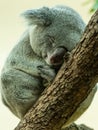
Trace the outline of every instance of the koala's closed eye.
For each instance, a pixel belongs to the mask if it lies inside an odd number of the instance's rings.
[[[47,35],[48,40],[51,45],[54,46],[56,41],[55,42],[55,37],[53,36]]]

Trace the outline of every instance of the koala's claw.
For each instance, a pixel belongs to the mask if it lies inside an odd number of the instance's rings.
[[[36,67],[39,69],[44,67],[40,65]]]
[[[39,72],[41,77],[45,79],[49,82],[53,81],[54,77],[55,79],[56,74],[54,70],[47,66],[39,66],[37,67],[40,72]]]

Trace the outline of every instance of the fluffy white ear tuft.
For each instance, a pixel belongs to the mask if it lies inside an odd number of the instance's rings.
[[[47,26],[51,24],[52,20],[51,18],[52,14],[49,8],[45,7],[38,9],[28,10],[21,14],[27,21],[28,23],[28,25],[33,25],[31,24],[43,26]]]

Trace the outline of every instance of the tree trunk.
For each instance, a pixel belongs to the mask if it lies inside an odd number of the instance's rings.
[[[84,33],[80,41],[80,43],[73,51],[68,61],[67,62],[65,58],[65,61],[57,75],[52,85],[46,88],[37,102],[25,116],[23,120],[19,123],[15,130],[60,130],[60,129],[69,119],[79,106],[87,97],[97,82],[98,78],[98,11],[96,11],[96,12],[93,16],[88,24]]]

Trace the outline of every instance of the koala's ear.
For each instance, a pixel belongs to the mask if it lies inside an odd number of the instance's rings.
[[[35,24],[36,25],[47,26],[51,24],[52,20],[51,15],[52,17],[52,14],[49,8],[45,7],[43,7],[43,8],[31,10],[28,10],[23,13],[22,12],[22,16],[24,16],[24,17],[27,21],[29,26],[30,25]]]

